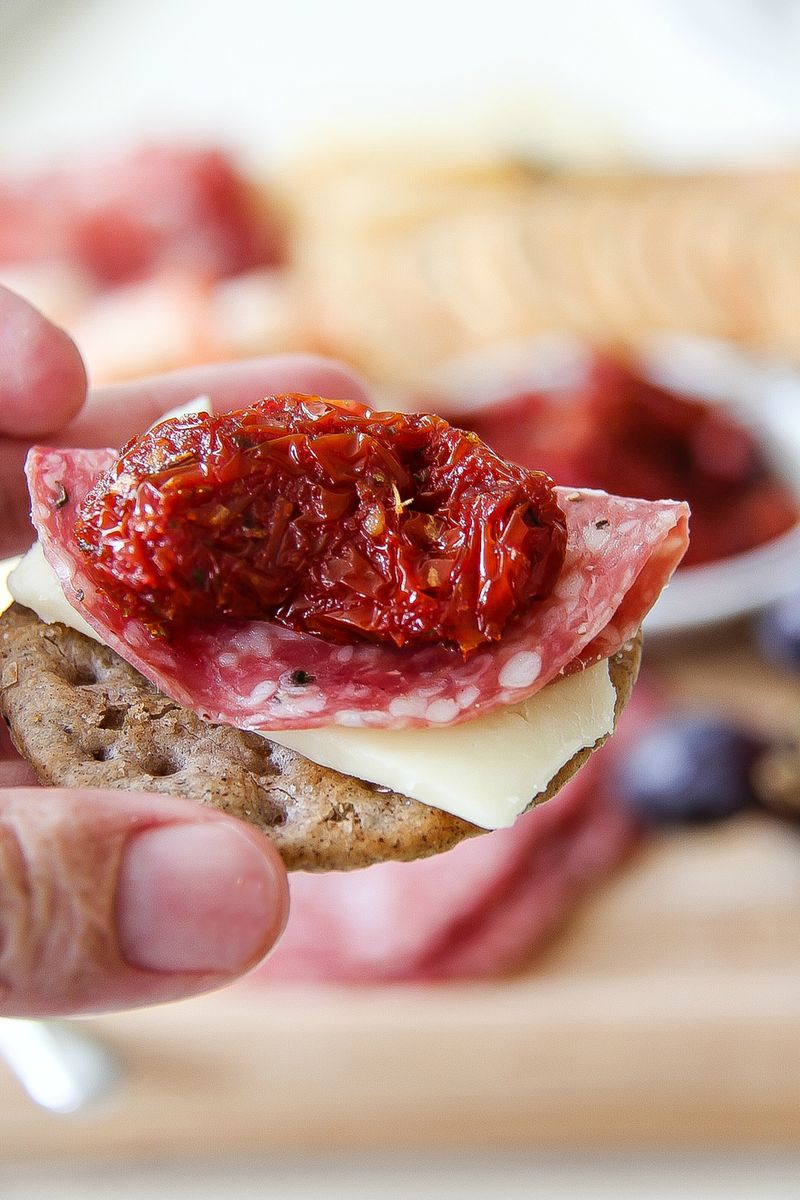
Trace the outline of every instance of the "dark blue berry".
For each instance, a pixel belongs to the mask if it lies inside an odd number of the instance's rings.
[[[763,654],[768,658],[780,664],[800,670],[800,592],[795,592],[772,605],[761,615],[756,624],[756,637]]]
[[[668,717],[653,723],[630,749],[617,768],[617,783],[621,801],[647,824],[711,821],[727,817],[751,805],[755,799],[751,783],[752,766],[766,745],[763,740],[714,713],[688,713]]]

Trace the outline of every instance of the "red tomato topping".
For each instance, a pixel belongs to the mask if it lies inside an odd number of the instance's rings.
[[[798,518],[798,504],[791,490],[771,469],[753,435],[716,406],[672,392],[641,377],[624,364],[595,355],[585,381],[573,391],[522,394],[504,399],[471,418],[468,424],[497,451],[524,466],[535,462],[565,485],[600,488],[618,495],[654,500],[670,498],[688,501],[692,509],[691,542],[682,565],[705,563],[740,553],[786,532]]]
[[[222,617],[263,618],[337,641],[390,641],[400,646],[431,641],[453,643],[465,653],[500,636],[508,620],[551,592],[565,557],[566,525],[548,476],[508,464],[472,435],[436,416],[372,412],[359,404],[302,396],[270,397],[236,413],[170,419],[128,443],[109,472],[102,476],[84,501],[74,532],[99,585],[125,615],[139,617],[163,635],[172,624]]]

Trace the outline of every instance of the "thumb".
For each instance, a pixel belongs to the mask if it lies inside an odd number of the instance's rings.
[[[0,1016],[67,1015],[149,1004],[185,997],[223,985],[258,962],[281,934],[287,916],[288,896],[286,873],[274,847],[254,828],[186,800],[140,793],[18,788],[0,791]]]

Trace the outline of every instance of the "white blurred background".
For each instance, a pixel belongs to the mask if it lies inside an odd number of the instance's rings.
[[[793,152],[800,142],[800,7],[789,0],[565,0],[556,5],[539,0],[497,0],[489,6],[445,0],[409,0],[395,7],[362,0],[296,0],[290,5],[253,0],[4,0],[0,13],[0,155],[5,164],[49,160],[55,152],[99,142],[114,144],[129,134],[219,136],[262,159],[289,154],[310,137],[356,130],[419,132],[451,127],[522,147],[539,142],[536,127],[548,112],[559,137],[569,134],[590,153],[600,132],[646,161],[680,165],[767,160]]]

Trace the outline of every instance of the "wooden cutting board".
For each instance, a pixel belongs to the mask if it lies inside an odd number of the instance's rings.
[[[60,1118],[36,1109],[0,1064],[0,1162],[66,1156],[87,1158],[347,1150],[660,1146],[795,1145],[800,1131],[800,830],[764,816],[748,816],[711,829],[678,832],[653,839],[579,909],[537,963],[513,979],[478,985],[360,988],[295,988],[247,984],[198,1000],[86,1022],[118,1055],[123,1071],[118,1088],[90,1113]],[[649,647],[648,667],[679,704],[691,700],[725,705],[769,729],[791,726],[800,717],[800,679],[766,669],[739,628],[720,635]]]
[[[90,1158],[298,1151],[626,1146],[794,1145],[800,1129],[800,838],[775,822],[750,818],[710,831],[664,837],[645,847],[572,921],[537,967],[515,979],[482,986],[304,989],[245,985],[199,1000],[90,1021],[87,1026],[114,1049],[124,1069],[119,1087],[91,1113],[62,1118],[36,1110],[0,1068],[0,1161],[67,1155]]]

